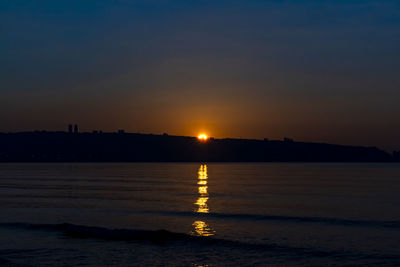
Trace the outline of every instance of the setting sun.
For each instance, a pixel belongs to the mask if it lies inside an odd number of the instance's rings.
[[[199,136],[198,134],[198,139],[204,141],[206,141],[208,138],[209,137],[205,134],[200,134]]]

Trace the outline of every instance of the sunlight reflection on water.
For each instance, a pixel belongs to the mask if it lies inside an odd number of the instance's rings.
[[[209,213],[209,208],[207,202],[209,198],[207,182],[208,178],[207,169],[207,165],[204,164],[200,166],[198,173],[198,180],[197,184],[199,185],[198,192],[199,196],[195,203],[196,207],[195,212],[200,213]],[[214,235],[214,230],[204,221],[200,220],[196,220],[193,224],[194,230],[193,234],[201,236],[209,236]]]

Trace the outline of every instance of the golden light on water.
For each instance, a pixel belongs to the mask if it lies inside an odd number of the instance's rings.
[[[198,207],[196,211],[196,212],[201,213],[209,213],[209,209],[207,203],[207,202],[209,198],[207,197],[199,197],[195,203],[195,204],[199,206]]]
[[[198,173],[198,192],[199,196],[194,204],[196,205],[195,212],[200,213],[209,213],[209,208],[207,202],[209,199],[208,188],[207,184],[208,176],[207,171],[207,167],[205,164],[200,166]],[[205,222],[201,220],[197,220],[192,224],[194,228],[193,234],[201,236],[209,236],[214,235],[214,230]]]
[[[201,180],[206,180],[208,179],[207,170],[207,166],[205,165],[201,165],[198,172],[198,179]]]
[[[208,187],[206,186],[200,186],[198,189],[199,194],[208,194],[208,190],[207,192]]]
[[[196,202],[195,201],[195,205],[197,205],[197,209],[195,211],[199,213],[208,213],[209,209],[207,204],[208,198],[209,200],[208,193],[208,189],[207,182],[208,176],[207,171],[207,167],[205,164],[200,166],[198,173],[198,186],[199,184],[198,190],[199,196]]]
[[[208,224],[203,221],[196,221],[192,224],[194,227],[194,231],[200,236],[211,236],[213,235],[213,231],[209,226]]]

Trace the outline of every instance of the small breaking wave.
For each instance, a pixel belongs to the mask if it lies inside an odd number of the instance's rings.
[[[255,244],[212,237],[194,236],[189,234],[172,232],[165,230],[147,230],[125,229],[112,229],[100,227],[79,225],[67,223],[55,224],[10,223],[0,223],[0,227],[57,232],[72,238],[93,239],[116,241],[128,241],[141,243],[145,242],[159,244],[176,243],[178,242],[186,246],[197,245],[213,245],[219,247],[224,247],[240,249],[253,250],[271,253],[271,255],[285,255],[297,257],[314,257],[321,258],[330,257],[376,259],[393,260],[400,263],[400,258],[398,255],[382,254],[376,254],[364,253],[356,251],[336,250],[329,250],[317,248],[309,248],[295,247],[270,243]],[[0,259],[0,265],[2,260],[7,263],[7,259]]]
[[[169,215],[188,216],[208,218],[217,218],[232,219],[243,220],[266,221],[275,221],[297,223],[315,223],[333,225],[347,226],[360,227],[371,227],[400,229],[400,221],[389,221],[367,220],[357,220],[337,218],[321,217],[292,216],[276,215],[270,215],[266,214],[262,215],[256,214],[241,214],[219,213],[200,213],[180,211],[143,211],[139,213],[152,213],[164,215]]]
[[[145,241],[159,243],[174,241],[205,243],[239,243],[237,242],[222,239],[210,238],[199,236],[194,236],[189,234],[172,232],[165,230],[148,230],[126,229],[111,229],[102,227],[78,225],[69,223],[53,224],[42,224],[20,223],[0,223],[0,227],[18,228],[21,229],[33,230],[52,231],[59,232],[67,236],[75,238],[93,238],[105,240],[128,241]]]

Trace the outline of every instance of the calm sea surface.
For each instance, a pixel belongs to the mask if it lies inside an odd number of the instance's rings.
[[[182,163],[66,164],[0,164],[0,266],[95,266],[104,265],[127,266],[224,266],[228,265],[315,266],[337,265],[342,266],[400,266],[400,164],[296,164],[272,163],[252,164]]]

